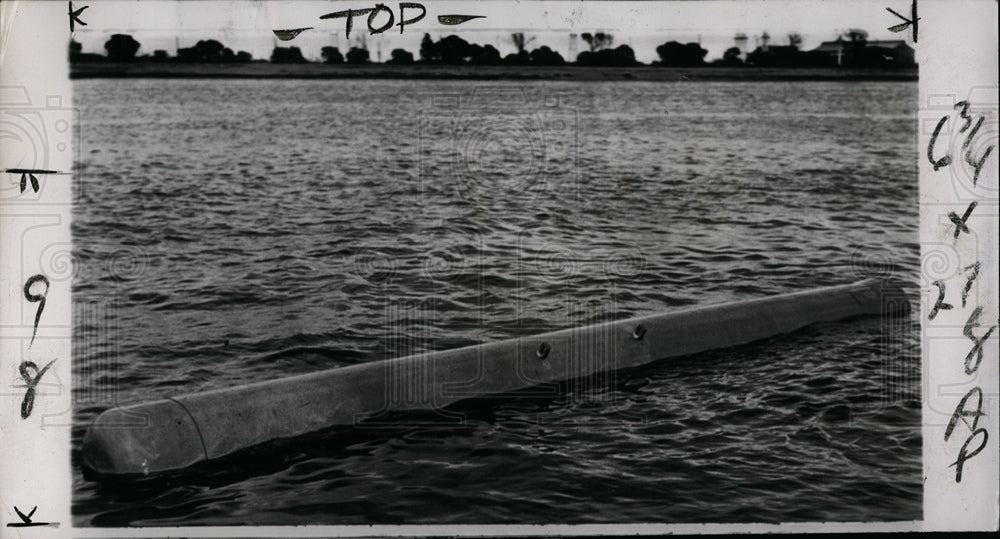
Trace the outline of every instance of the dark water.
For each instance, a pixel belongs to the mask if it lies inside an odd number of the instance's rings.
[[[80,173],[74,217],[77,446],[88,423],[108,406],[387,358],[713,302],[762,296],[890,274],[917,282],[916,83],[843,82],[743,83],[332,81],[86,80],[75,85],[75,105],[81,110]],[[922,503],[918,328],[914,316],[888,320],[869,318],[813,327],[772,340],[564,384],[554,390],[463,402],[442,413],[402,414],[351,430],[331,430],[202,467],[191,473],[121,485],[88,482],[77,469],[73,507],[78,526],[408,523],[844,521],[920,519]]]

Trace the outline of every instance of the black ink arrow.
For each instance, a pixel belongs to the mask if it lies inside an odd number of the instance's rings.
[[[37,193],[39,189],[39,183],[37,179],[31,172],[22,173],[20,181],[20,192],[24,192],[26,189],[26,179],[30,179],[31,184],[33,191]]]
[[[486,16],[478,15],[456,15],[439,15],[438,20],[440,24],[449,25],[458,25],[473,19],[486,18]]]
[[[71,32],[75,31],[75,24],[79,24],[83,26],[87,26],[87,23],[83,22],[79,17],[85,9],[86,9],[90,6],[85,6],[79,9],[74,11],[72,2],[70,0],[68,10],[70,29]]]
[[[293,39],[300,34],[305,31],[313,29],[313,27],[303,27],[305,28],[287,29],[278,29],[272,30],[276,37],[280,40],[284,41],[288,41]]]
[[[14,510],[22,522],[18,523],[8,523],[6,527],[26,527],[43,526],[58,527],[58,523],[38,522],[33,522],[31,518],[37,509],[37,505],[26,515],[21,512],[15,505]]]
[[[895,33],[901,32],[912,26],[912,35],[914,43],[917,43],[918,27],[918,20],[920,19],[917,15],[917,0],[913,0],[911,7],[911,15],[909,19],[900,14],[892,9],[887,7],[886,10],[904,21],[903,23],[892,26],[887,29]]]
[[[37,193],[40,187],[39,181],[34,174],[62,174],[58,171],[41,169],[31,169],[11,168],[5,170],[6,173],[21,174],[20,181],[20,192],[24,192],[26,190],[29,179],[33,191]]]
[[[35,512],[37,510],[37,506],[34,506],[32,510],[28,514],[26,517],[16,506],[14,507],[16,514],[21,518],[23,522],[27,523],[31,523],[31,517]]]

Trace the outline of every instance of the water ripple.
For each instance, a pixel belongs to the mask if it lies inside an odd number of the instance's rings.
[[[910,520],[922,517],[918,322],[907,318],[908,334],[885,335],[880,320],[863,319],[811,327],[790,336],[513,394],[470,400],[439,411],[389,416],[270,445],[185,473],[122,485],[94,483],[80,475],[78,445],[86,424],[113,403],[125,403],[673,309],[848,282],[875,272],[893,272],[914,281],[918,267],[915,87],[914,83],[497,83],[481,88],[529,93],[540,105],[441,112],[428,97],[469,92],[468,83],[443,81],[316,81],[88,80],[76,82],[83,190],[73,218],[76,311],[105,317],[80,317],[75,341],[74,518],[78,526],[420,523],[744,522]],[[136,263],[124,268],[112,262],[125,247]],[[400,116],[398,103],[424,109]]]

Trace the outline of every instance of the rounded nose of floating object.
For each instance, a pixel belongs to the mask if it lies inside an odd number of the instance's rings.
[[[206,459],[203,440],[196,424],[190,414],[176,401],[166,399],[137,405],[109,409],[100,415],[85,435],[81,448],[83,464],[91,470],[105,475],[136,474],[183,468]]]
[[[310,433],[335,425],[344,425],[385,411],[441,407],[461,399],[484,394],[497,394],[543,383],[645,364],[652,361],[747,343],[800,329],[813,323],[838,321],[851,316],[888,314],[908,311],[910,305],[900,285],[868,278],[860,282],[762,298],[694,308],[416,356],[374,362],[107,410],[89,427],[81,447],[83,466],[101,475],[141,474],[181,469],[204,460],[218,458],[267,441]],[[420,398],[399,400],[402,393]]]

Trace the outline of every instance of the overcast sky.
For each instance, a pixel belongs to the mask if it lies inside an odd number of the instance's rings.
[[[739,31],[748,35],[750,49],[765,30],[771,37],[771,44],[786,45],[788,32],[799,32],[807,50],[849,28],[861,28],[869,32],[871,39],[904,39],[906,34],[892,34],[885,28],[898,22],[881,3],[868,0],[714,1],[702,0],[674,1],[627,1],[455,0],[420,2],[427,7],[427,17],[400,33],[398,28],[373,36],[367,34],[367,16],[356,18],[349,45],[357,45],[363,34],[374,59],[387,59],[392,48],[406,48],[416,55],[424,32],[436,39],[454,33],[471,42],[494,45],[505,55],[515,50],[508,36],[514,31],[521,31],[533,38],[529,50],[545,44],[567,57],[586,48],[586,44],[570,35],[603,30],[614,35],[614,44],[630,44],[642,63],[656,59],[655,47],[667,41],[700,42],[709,51],[708,59],[719,58]],[[318,59],[322,46],[333,45],[346,51],[345,19],[320,20],[320,15],[349,8],[358,9],[375,6],[376,1],[338,0],[296,0],[276,1],[254,0],[91,1],[81,17],[88,26],[78,26],[74,38],[83,44],[85,51],[104,53],[103,44],[112,33],[131,33],[142,45],[139,54],[150,54],[157,48],[174,54],[177,47],[188,47],[202,39],[217,39],[235,51],[246,50],[258,58],[268,58],[274,45],[298,46],[308,58]],[[438,14],[486,15],[486,19],[477,19],[458,26],[444,26],[437,21]],[[279,42],[270,30],[314,26],[289,42]],[[393,8],[395,20],[399,21],[398,1],[378,0]],[[897,10],[906,13],[908,3],[903,0],[894,0]],[[383,14],[375,21],[378,26],[389,18]],[[408,8],[407,18],[418,12]]]

